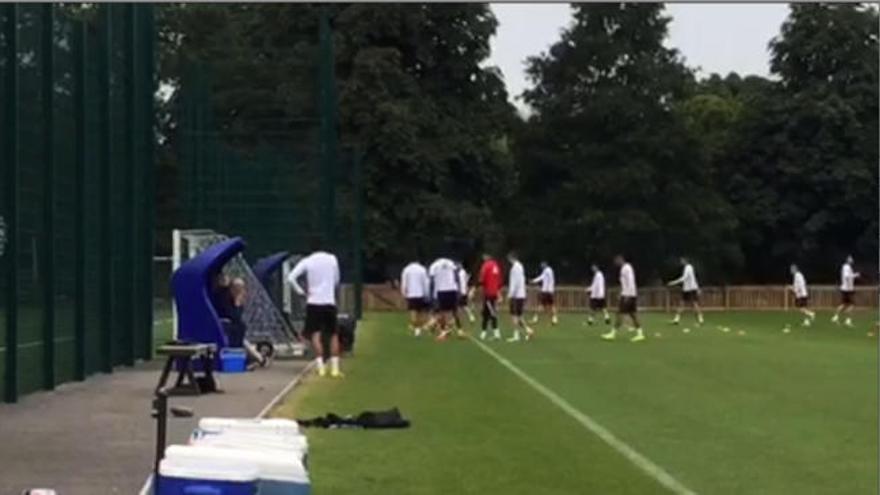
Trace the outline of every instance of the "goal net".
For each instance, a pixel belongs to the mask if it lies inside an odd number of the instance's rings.
[[[242,317],[247,327],[246,339],[258,346],[262,343],[269,343],[277,354],[300,354],[302,349],[298,335],[292,324],[294,320],[285,316],[271,295],[253,273],[250,266],[240,253],[223,266],[223,273],[230,277],[243,279],[247,287],[247,297]],[[174,230],[172,234],[173,249],[172,256],[172,270],[176,271],[182,264],[216,243],[229,239],[226,235],[205,229]],[[174,336],[177,337],[178,318],[176,305],[173,312],[174,324]]]

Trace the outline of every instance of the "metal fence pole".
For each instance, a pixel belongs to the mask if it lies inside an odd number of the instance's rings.
[[[55,346],[54,251],[55,230],[54,221],[54,177],[55,173],[54,158],[54,15],[54,4],[48,3],[41,6],[41,61],[43,145],[44,160],[43,169],[43,222],[44,226],[42,259],[43,263],[43,344],[43,389],[52,390],[55,386]]]
[[[85,356],[85,305],[86,283],[85,256],[86,246],[85,223],[85,206],[86,184],[85,174],[86,160],[86,107],[85,103],[86,87],[86,52],[85,48],[86,26],[82,20],[74,23],[74,109],[75,131],[75,193],[74,215],[75,219],[74,250],[74,374],[75,380],[84,380],[86,375]]]
[[[153,5],[148,3],[142,5],[142,22],[144,77],[143,96],[144,139],[143,148],[143,186],[145,193],[143,204],[142,221],[144,248],[143,260],[145,273],[144,282],[144,289],[147,299],[143,317],[146,330],[144,334],[146,341],[144,359],[150,360],[152,356],[154,335],[153,320],[153,274],[152,265],[155,215],[154,211],[155,183],[155,147],[154,119],[155,69],[154,50],[155,34]]]
[[[355,201],[353,243],[354,297],[355,318],[361,319],[363,314],[363,239],[364,217],[364,194],[363,155],[360,150],[355,150],[353,161],[353,174]]]
[[[135,74],[135,6],[130,3],[123,5],[124,20],[123,33],[123,46],[124,74],[122,78],[123,84],[123,147],[123,163],[119,164],[122,169],[122,209],[123,227],[120,233],[123,242],[122,246],[120,286],[118,290],[119,304],[123,327],[116,330],[122,333],[122,353],[121,360],[124,365],[130,366],[134,365],[135,345],[134,333],[136,332],[138,315],[133,311],[137,304],[135,285],[137,274],[137,267],[134,261],[134,240],[139,219],[134,216],[135,178],[134,171],[137,158],[135,151],[135,127],[136,103],[134,91]]]
[[[16,402],[18,398],[18,386],[17,373],[18,351],[17,325],[18,321],[18,276],[17,265],[19,234],[18,208],[19,198],[19,164],[18,139],[19,65],[17,60],[18,44],[19,39],[17,26],[19,14],[18,4],[9,4],[5,6],[6,14],[4,29],[6,44],[5,58],[7,62],[4,99],[6,103],[4,133],[6,155],[3,161],[6,186],[6,229],[7,243],[5,251],[6,263],[6,337],[5,342],[6,348],[4,398],[5,402]]]
[[[322,232],[325,243],[329,246],[334,246],[335,240],[335,195],[336,167],[338,158],[336,136],[336,114],[334,60],[332,33],[326,5],[320,9],[319,32],[319,61],[320,115],[321,205],[320,209]]]
[[[101,357],[101,370],[107,373],[112,372],[112,294],[111,290],[113,281],[111,234],[111,179],[110,175],[111,147],[110,77],[111,65],[111,4],[101,4],[100,9],[98,65],[99,158],[100,167],[99,190],[100,258],[102,266],[99,274],[100,312],[99,326]]]

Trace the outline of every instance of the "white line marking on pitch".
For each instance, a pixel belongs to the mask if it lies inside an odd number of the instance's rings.
[[[265,418],[272,409],[312,370],[315,365],[315,361],[312,359],[306,367],[296,374],[292,380],[275,396],[266,405],[258,414],[255,418],[260,419]]]
[[[510,371],[590,431],[648,475],[673,492],[679,495],[697,495],[694,491],[685,486],[665,470],[621,440],[603,426],[587,415],[577,409],[564,399],[520,369],[505,358],[483,343],[472,338],[473,342],[485,352]]]

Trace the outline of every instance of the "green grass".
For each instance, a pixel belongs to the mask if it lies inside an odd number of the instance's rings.
[[[857,316],[859,329],[845,329],[828,324],[828,314],[821,314],[815,327],[782,334],[782,324],[797,320],[792,312],[708,314],[708,324],[687,334],[666,324],[667,315],[644,315],[651,340],[641,344],[599,341],[601,327],[583,327],[577,315],[563,315],[559,327],[538,326],[539,339],[527,344],[490,343],[494,350],[693,490],[705,494],[871,493],[877,488],[877,341],[867,336],[875,317],[866,313]],[[414,425],[405,431],[311,430],[310,466],[316,494],[571,494],[634,494],[665,493],[663,487],[470,341],[434,342],[407,336],[403,314],[370,314],[360,326],[356,357],[345,362],[346,380],[338,381],[309,377],[274,414],[297,418],[333,412],[348,413],[399,406]],[[724,334],[716,325],[732,326],[733,331]]]

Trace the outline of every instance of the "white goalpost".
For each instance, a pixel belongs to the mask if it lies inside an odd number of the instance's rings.
[[[228,262],[222,271],[230,276],[242,278],[248,287],[248,294],[243,313],[243,319],[248,329],[246,336],[261,352],[274,354],[278,356],[298,356],[303,354],[304,346],[298,340],[297,335],[289,321],[254,274],[244,257],[240,254]],[[172,234],[172,274],[186,261],[193,258],[212,245],[228,239],[226,235],[207,229],[173,229]],[[172,296],[173,320],[173,336],[177,340],[178,320],[178,310]],[[290,302],[290,307],[294,306],[293,299],[288,292],[287,284],[282,284],[284,288],[285,300]],[[286,263],[283,274],[285,278],[292,265]],[[285,302],[285,309],[289,305]]]

